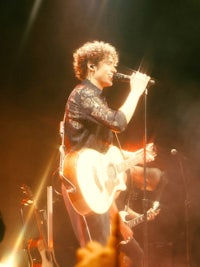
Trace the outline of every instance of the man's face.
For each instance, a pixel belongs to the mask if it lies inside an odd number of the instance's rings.
[[[95,66],[95,69],[93,78],[95,82],[95,84],[98,88],[103,89],[103,88],[112,86],[113,82],[113,74],[116,73],[116,66],[112,58],[110,57],[107,58],[109,59],[104,60],[100,62],[99,62],[97,66]]]

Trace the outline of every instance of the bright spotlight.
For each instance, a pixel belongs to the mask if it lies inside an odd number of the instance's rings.
[[[13,267],[14,265],[14,261],[13,257],[9,258],[5,261],[6,262],[0,263],[0,267]]]

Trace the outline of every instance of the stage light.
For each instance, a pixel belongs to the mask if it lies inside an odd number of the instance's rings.
[[[11,267],[15,266],[14,261],[15,263],[14,258],[12,254],[9,258],[4,261],[5,262],[0,263],[0,267]]]

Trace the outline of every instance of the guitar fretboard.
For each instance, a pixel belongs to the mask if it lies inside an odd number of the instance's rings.
[[[124,172],[129,169],[129,168],[134,166],[142,162],[144,156],[143,149],[141,149],[136,152],[132,158],[125,159],[124,161],[119,163],[120,164],[117,164],[116,168],[118,173]]]

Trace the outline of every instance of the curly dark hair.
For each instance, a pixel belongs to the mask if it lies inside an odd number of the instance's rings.
[[[96,41],[88,42],[86,43],[75,51],[73,55],[74,60],[73,62],[73,66],[75,74],[76,77],[80,80],[82,80],[86,78],[87,74],[87,63],[89,62],[96,65],[97,64],[101,61],[106,59],[111,56],[115,65],[117,65],[118,61],[118,53],[114,47],[110,44],[102,41],[98,41],[94,40]]]

